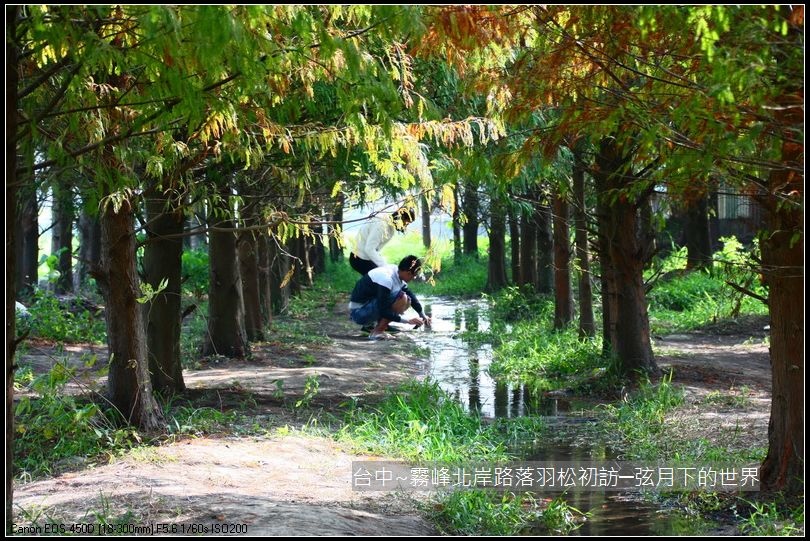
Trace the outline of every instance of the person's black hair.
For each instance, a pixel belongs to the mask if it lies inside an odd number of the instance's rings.
[[[414,210],[410,208],[406,207],[402,207],[395,212],[395,216],[399,218],[403,223],[408,222],[406,223],[411,223],[415,221],[416,215]]]
[[[398,269],[401,271],[411,271],[414,275],[419,274],[422,265],[422,261],[417,257],[413,255],[408,255],[399,262]]]

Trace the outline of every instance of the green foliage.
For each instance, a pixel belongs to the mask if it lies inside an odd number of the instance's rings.
[[[553,314],[554,306],[552,298],[539,295],[528,289],[523,289],[517,286],[509,286],[490,298],[491,302],[493,319],[498,319],[509,322],[524,321],[538,319],[546,320]]]
[[[182,406],[175,409],[172,414],[166,416],[170,419],[168,428],[170,434],[192,436],[229,432],[231,428],[238,420],[239,416],[238,412],[230,412],[226,413],[209,407]]]
[[[790,506],[778,501],[752,501],[742,500],[751,506],[751,513],[741,521],[740,529],[744,534],[752,536],[804,536],[804,502]]]
[[[571,506],[566,502],[563,496],[558,496],[550,501],[543,510],[542,515],[542,523],[549,532],[556,534],[568,535],[573,531],[582,526],[583,520],[587,515],[578,509]]]
[[[725,318],[736,318],[742,315],[754,314],[763,315],[767,313],[767,307],[760,301],[748,296],[731,286],[729,282],[739,285],[767,298],[767,291],[759,282],[758,275],[750,262],[758,258],[758,249],[756,243],[750,251],[742,246],[734,236],[721,239],[724,244],[723,249],[714,254],[714,269],[710,271],[696,271],[683,274],[686,261],[685,248],[671,254],[656,266],[657,272],[674,272],[675,278],[657,281],[648,295],[651,325],[654,332],[664,334],[669,332],[693,330]]]
[[[443,498],[434,509],[432,519],[440,528],[444,534],[453,535],[515,535],[520,533],[531,523],[541,516],[537,501],[528,493],[515,494],[511,493],[502,494],[494,491],[472,490],[453,491],[449,496]]]
[[[625,449],[626,456],[631,459],[656,460],[672,458],[671,435],[667,433],[664,421],[666,414],[683,403],[683,391],[671,384],[671,374],[656,385],[644,382],[637,391],[617,405],[606,405],[605,409],[608,419],[606,424],[608,433],[619,434]]]
[[[388,396],[377,406],[361,409],[352,408],[346,413],[345,425],[340,432],[341,439],[352,443],[362,452],[369,452],[422,461],[460,462],[472,458],[501,459],[506,457],[504,444],[495,427],[483,426],[480,419],[465,412],[459,404],[448,397],[435,382],[409,382],[389,392]]]
[[[487,278],[487,259],[483,256],[477,258],[470,256],[464,256],[458,261],[447,258],[443,261],[440,272],[427,272],[426,276],[430,282],[412,282],[409,286],[418,295],[428,296],[439,295],[447,297],[479,297],[485,289]]]
[[[208,301],[197,302],[197,307],[188,317],[184,319],[180,339],[180,349],[181,363],[184,368],[199,368],[199,361],[202,344],[207,332],[207,323]]]
[[[168,285],[168,279],[166,277],[160,281],[157,288],[153,288],[152,285],[146,282],[141,282],[140,285],[142,296],[136,299],[138,303],[145,304],[154,300]]]
[[[64,363],[58,363],[47,373],[32,379],[30,389],[37,397],[21,396],[15,409],[14,467],[16,476],[31,477],[53,473],[63,464],[76,457],[91,459],[103,453],[115,454],[138,444],[141,440],[134,428],[118,428],[116,419],[119,415],[112,411],[106,411],[97,404],[65,393],[65,386],[74,375],[75,370]]]
[[[602,357],[600,338],[579,338],[576,329],[568,328],[559,332],[549,331],[550,325],[545,321],[530,321],[514,325],[508,336],[502,338],[502,342],[496,349],[490,372],[495,378],[502,377],[508,380],[527,383],[538,389],[560,388],[573,383],[569,379],[578,375],[591,374],[606,365],[607,361]]]
[[[182,253],[182,266],[183,280],[182,287],[184,295],[190,295],[197,299],[201,299],[206,296],[209,289],[209,256],[206,248],[194,250],[187,250]]]
[[[100,343],[106,341],[106,325],[102,311],[95,313],[85,308],[75,299],[68,301],[61,300],[48,291],[36,288],[33,295],[32,304],[28,307],[29,317],[20,320],[20,333],[30,329],[30,336],[62,342],[87,342]]]
[[[601,355],[601,338],[581,338],[573,327],[553,332],[553,300],[547,297],[539,296],[516,287],[508,287],[491,298],[493,321],[507,321],[514,322],[508,327],[498,328],[491,334],[494,344],[494,355],[489,370],[493,377],[513,382],[526,383],[537,389],[546,389],[576,386],[574,379],[589,378],[598,373],[603,373],[608,361]]]
[[[295,409],[297,409],[309,407],[312,401],[318,394],[320,386],[319,375],[308,375],[305,381],[304,393],[302,398],[296,401],[295,405]]]

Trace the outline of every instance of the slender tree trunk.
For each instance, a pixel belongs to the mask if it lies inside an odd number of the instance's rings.
[[[18,294],[23,296],[32,293],[38,282],[38,243],[39,237],[37,192],[32,183],[19,193],[24,194],[19,216],[19,222],[20,226],[15,238],[17,250],[16,255],[17,269],[17,282]]]
[[[428,250],[431,246],[431,224],[430,220],[431,216],[431,209],[427,195],[423,193],[420,198],[421,202],[422,235],[423,246]]]
[[[297,295],[303,287],[312,287],[312,275],[307,246],[307,237],[301,233],[298,237],[291,239],[291,246],[294,257],[290,264],[294,270],[290,282],[290,291],[292,295]]]
[[[268,254],[270,273],[270,283],[272,310],[274,314],[281,313],[288,306],[291,296],[290,278],[291,266],[291,259],[287,254],[288,248],[279,246],[277,238],[270,238],[268,244]]]
[[[710,250],[712,254],[720,249],[719,236],[719,207],[717,183],[716,179],[710,182],[710,192],[708,198],[708,209],[712,212],[709,212],[709,228]]]
[[[462,251],[461,236],[461,227],[460,220],[461,212],[459,202],[459,190],[460,186],[456,182],[454,193],[454,206],[452,218],[453,238],[454,263],[460,263]]]
[[[262,232],[258,235],[257,242],[258,268],[259,288],[259,301],[260,307],[262,328],[270,325],[272,321],[272,315],[273,311],[272,307],[271,274],[268,243],[271,241],[266,233]]]
[[[520,231],[521,242],[520,247],[521,251],[520,258],[520,280],[519,285],[523,286],[528,285],[536,291],[537,277],[537,234],[536,209],[534,205],[531,214],[525,214],[521,215],[521,233]]]
[[[618,306],[616,281],[614,268],[610,255],[610,245],[611,241],[608,223],[610,210],[609,206],[604,200],[604,196],[600,193],[597,208],[598,234],[598,244],[602,308],[603,314],[602,319],[603,323],[602,327],[603,345],[602,353],[603,357],[611,357],[616,350],[617,338],[617,331],[616,327],[618,318],[617,308]]]
[[[506,223],[504,207],[502,202],[494,198],[492,199],[490,211],[490,218],[488,276],[486,289],[491,292],[500,290],[507,285],[505,258],[505,237]]]
[[[18,186],[17,172],[17,118],[18,102],[17,98],[18,82],[18,49],[15,39],[19,6],[6,5],[6,192],[5,197],[6,219],[6,359],[6,413],[5,452],[6,466],[5,483],[6,505],[6,535],[13,534],[13,473],[14,425],[13,387],[14,375],[14,361],[16,346],[16,328],[15,324],[16,304],[15,271],[16,265],[14,248],[17,223]]]
[[[544,200],[536,205],[536,232],[537,236],[536,243],[536,275],[534,285],[537,292],[543,294],[551,294],[554,290],[554,247],[552,229],[552,213],[547,201],[546,196],[542,196]]]
[[[310,240],[308,249],[310,262],[313,276],[324,273],[326,270],[326,253],[324,240],[323,227],[322,223],[314,226],[313,230],[314,236],[310,237]]]
[[[329,224],[328,228],[330,260],[334,263],[336,263],[343,259],[343,254],[342,245],[339,239],[342,231],[340,224],[343,220],[343,213],[344,199],[341,193],[337,198],[335,204],[332,219],[337,224]]]
[[[618,359],[620,372],[624,376],[634,379],[643,374],[655,374],[659,372],[654,360],[651,346],[645,287],[643,282],[644,248],[639,237],[640,225],[638,217],[640,206],[646,203],[645,199],[632,196],[627,190],[635,179],[625,170],[628,160],[624,157],[613,138],[606,138],[601,141],[597,162],[598,173],[596,177],[601,199],[610,198],[609,212],[605,222],[609,256],[616,289],[616,315],[614,352]]]
[[[264,340],[261,312],[261,299],[259,281],[259,271],[258,248],[256,239],[251,231],[240,234],[238,244],[239,271],[241,277],[245,311],[245,327],[248,340],[252,342]]]
[[[466,220],[463,226],[463,251],[465,255],[471,255],[477,258],[478,256],[479,200],[476,184],[469,181],[465,184],[464,197],[464,213]]]
[[[768,231],[762,240],[763,267],[769,290],[769,307],[771,331],[770,355],[772,371],[772,394],[768,453],[762,465],[761,478],[763,488],[767,490],[782,490],[793,495],[802,495],[804,490],[804,380],[804,217],[803,213],[804,181],[804,155],[803,139],[795,137],[794,133],[803,133],[804,95],[802,87],[793,94],[783,95],[774,111],[779,126],[783,126],[782,162],[787,167],[772,170],[769,177]]]
[[[510,246],[512,283],[518,285],[522,284],[521,275],[521,267],[520,260],[521,248],[520,229],[519,220],[513,208],[509,207],[509,217],[508,221],[510,234]]]
[[[58,258],[57,270],[59,271],[59,276],[54,285],[54,291],[58,294],[63,294],[71,292],[73,287],[72,258],[72,250],[74,210],[73,195],[70,185],[61,185],[57,183],[53,187],[53,205],[52,254],[57,254]]]
[[[687,206],[685,220],[685,236],[687,251],[687,269],[709,269],[712,265],[712,257],[708,210],[708,196],[705,192]]]
[[[553,233],[554,255],[554,282],[555,306],[554,329],[563,329],[573,318],[573,303],[571,287],[570,264],[571,255],[570,250],[568,218],[568,205],[562,194],[555,190],[553,197]]]
[[[209,270],[210,284],[208,330],[203,348],[203,355],[222,355],[232,358],[245,358],[249,351],[244,321],[244,306],[242,285],[237,256],[236,235],[232,232],[212,231],[209,235]],[[222,228],[233,228],[233,221],[229,218],[217,220],[217,225]],[[222,193],[223,201],[228,201],[229,193],[225,188]],[[233,210],[225,207],[225,216],[230,216]]]
[[[99,265],[101,252],[101,237],[100,224],[97,216],[91,216],[88,210],[84,209],[79,216],[78,225],[78,229],[80,241],[76,277],[75,281],[76,289],[80,290],[86,286],[91,273],[91,270]]]
[[[162,281],[166,280],[166,287],[147,304],[146,317],[147,348],[150,372],[153,389],[166,397],[185,391],[180,352],[181,324],[181,293],[183,240],[180,236],[185,226],[182,211],[170,207],[170,199],[161,188],[152,187],[147,193],[146,209],[148,222],[147,233],[148,242],[144,245],[143,268],[144,281],[157,291]]]
[[[573,184],[574,206],[576,255],[578,269],[579,327],[579,336],[595,336],[595,325],[592,301],[592,295],[587,226],[587,216],[585,198],[585,180],[584,176],[585,168],[580,152],[575,147],[574,152]]]
[[[161,410],[154,398],[148,367],[146,338],[144,330],[142,306],[136,300],[141,296],[136,265],[135,236],[132,210],[129,202],[125,201],[117,214],[110,203],[101,214],[102,252],[99,272],[94,275],[105,299],[108,345],[110,356],[108,379],[109,399],[128,422],[147,430],[155,430],[160,428],[162,420]]]

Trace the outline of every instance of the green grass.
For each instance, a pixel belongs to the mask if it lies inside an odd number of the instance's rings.
[[[604,425],[606,433],[620,437],[626,459],[659,460],[672,458],[671,435],[666,431],[665,416],[684,402],[683,390],[671,384],[671,375],[658,384],[642,383],[638,390],[617,405],[610,404],[605,406],[606,418]]]
[[[140,443],[140,437],[134,428],[122,426],[118,414],[85,399],[64,393],[64,387],[73,377],[75,371],[64,363],[58,363],[47,373],[33,379],[27,384],[35,397],[22,396],[15,407],[14,476],[27,479],[53,473],[75,462],[73,457],[79,457],[80,461],[91,460],[103,454],[117,454]],[[26,386],[27,374],[16,384]]]
[[[444,535],[516,535],[542,516],[536,500],[528,493],[515,494],[511,493],[502,494],[497,492],[478,490],[465,490],[451,493],[440,500],[434,507],[430,517]]]
[[[376,407],[350,410],[345,420],[347,425],[341,430],[341,439],[352,443],[362,451],[401,458],[424,461],[458,462],[472,458],[506,458],[505,448],[494,432],[482,426],[479,419],[466,413],[459,404],[445,396],[436,383],[409,382],[394,390]]]
[[[338,435],[341,440],[350,443],[359,451],[412,460],[457,463],[472,459],[502,460],[508,458],[504,433],[510,431],[502,425],[484,425],[478,417],[465,412],[462,407],[443,392],[435,382],[418,382],[412,381],[390,391],[387,397],[376,406],[350,409],[345,416],[345,424]],[[533,430],[539,430],[539,424],[533,424]]]
[[[776,501],[756,501],[742,500],[751,508],[743,510],[740,514],[741,522],[740,529],[745,535],[756,536],[804,536],[804,524],[805,520],[804,501],[790,504],[780,501],[777,497]]]

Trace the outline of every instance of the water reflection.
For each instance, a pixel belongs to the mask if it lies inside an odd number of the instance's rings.
[[[479,344],[473,333],[486,332],[492,329],[504,333],[508,328],[503,322],[491,322],[487,304],[483,301],[459,301],[463,306],[444,300],[429,298],[423,301],[424,310],[433,320],[432,329],[416,331],[411,335],[419,345],[430,349],[431,355],[428,367],[428,376],[435,381],[469,411],[478,411],[482,417],[515,417],[529,414],[540,415],[557,415],[571,407],[567,401],[535,395],[528,387],[495,382],[487,371],[492,361],[492,348],[490,344]]]
[[[485,418],[531,415],[545,417],[550,425],[539,439],[524,442],[512,451],[528,461],[605,461],[615,459],[617,454],[596,437],[588,436],[587,426],[594,420],[574,413],[583,409],[582,404],[560,396],[552,397],[534,393],[528,387],[495,382],[488,373],[493,356],[491,344],[477,344],[470,333],[492,331],[500,333],[508,332],[508,328],[503,322],[491,322],[485,301],[452,301],[432,298],[423,300],[425,311],[433,320],[433,327],[410,333],[417,344],[431,350],[426,374],[469,411],[477,411]],[[641,500],[639,495],[579,491],[566,494],[567,504],[592,514],[573,535],[661,535],[690,533],[677,515],[662,512],[659,506]],[[549,534],[539,529],[529,529],[528,534]]]

